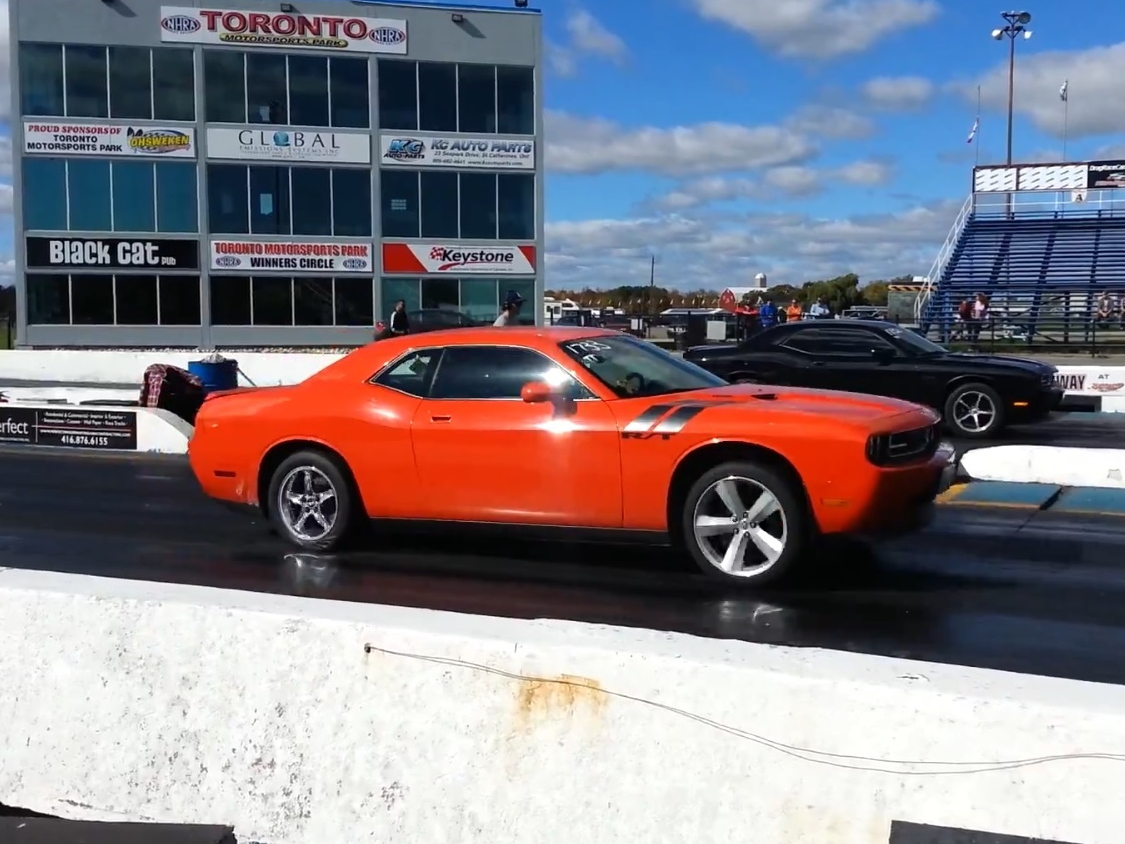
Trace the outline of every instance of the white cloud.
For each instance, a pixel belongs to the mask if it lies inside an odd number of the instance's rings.
[[[651,126],[623,127],[605,119],[582,117],[560,112],[548,112],[546,161],[550,171],[560,173],[594,174],[614,170],[641,170],[679,176],[711,173],[745,171],[765,167],[786,165],[806,160],[816,152],[815,144],[802,134],[779,126],[746,126],[716,122],[664,128]]]
[[[819,219],[799,214],[767,213],[736,216],[667,214],[629,220],[594,220],[553,223],[547,225],[547,287],[582,289],[594,278],[601,287],[647,283],[649,255],[657,255],[657,284],[686,290],[702,288],[715,289],[747,282],[758,272],[768,273],[772,283],[798,283],[855,271],[865,280],[926,272],[945,238],[961,204],[959,200],[916,206],[900,213],[859,216],[848,219]]]
[[[622,64],[627,60],[629,52],[625,42],[618,36],[610,31],[588,12],[578,8],[571,11],[565,22],[567,37],[566,43],[546,42],[545,46],[547,61],[554,72],[562,76],[576,76],[582,57],[596,57]]]
[[[871,79],[862,86],[862,94],[869,103],[878,108],[890,110],[916,110],[927,104],[932,98],[935,92],[935,84],[927,79],[915,76],[903,76],[901,77],[880,77]]]
[[[938,15],[940,8],[936,0],[690,0],[702,17],[720,22],[749,34],[764,48],[788,57],[811,59],[827,59],[863,52],[881,40],[907,29],[928,24]]]
[[[1041,130],[1061,139],[1064,128],[1064,105],[1060,98],[1060,87],[1069,79],[1069,110],[1067,130],[1072,139],[1125,131],[1125,88],[1120,81],[1125,78],[1125,42],[1113,45],[1074,51],[1052,51],[1017,55],[1014,109],[1027,117]],[[975,101],[977,84],[981,85],[981,98],[984,106],[1002,116],[1007,109],[1007,60],[1000,62],[979,79],[954,85],[968,101]]]
[[[793,130],[816,137],[835,139],[861,140],[871,137],[875,132],[875,125],[871,120],[851,110],[837,106],[813,104],[802,107],[785,123]]]

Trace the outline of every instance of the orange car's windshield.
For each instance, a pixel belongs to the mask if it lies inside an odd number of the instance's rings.
[[[621,398],[644,396],[656,396],[708,388],[727,386],[725,381],[695,365],[669,353],[652,344],[627,335],[596,337],[562,343],[561,348],[584,368]]]

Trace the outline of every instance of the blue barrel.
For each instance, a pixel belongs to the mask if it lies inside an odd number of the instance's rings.
[[[206,391],[232,390],[238,388],[238,361],[231,359],[224,359],[216,362],[202,361],[191,361],[188,365],[188,371],[200,379]]]

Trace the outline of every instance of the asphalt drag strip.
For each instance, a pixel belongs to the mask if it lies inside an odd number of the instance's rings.
[[[1125,448],[1125,414],[1109,413],[1059,412],[1036,424],[1015,426],[1003,431],[995,439],[979,440],[951,439],[959,454],[972,449],[1001,445],[1018,444],[1084,448]]]
[[[464,539],[460,537],[382,537],[372,549],[332,556],[295,554],[261,525],[202,498],[183,460],[93,457],[4,450],[0,455],[0,550],[3,566],[287,594],[507,617],[563,619],[775,644],[835,649],[1125,684],[1125,520],[1052,514],[1048,511],[943,507],[929,531],[870,550],[846,542],[823,548],[818,567],[795,587],[752,593],[720,589],[669,552],[642,548]]]

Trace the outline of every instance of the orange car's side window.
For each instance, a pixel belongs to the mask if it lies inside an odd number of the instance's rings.
[[[375,377],[372,382],[415,397],[424,398],[428,396],[436,369],[442,354],[442,349],[425,349],[409,353],[388,367]]]

